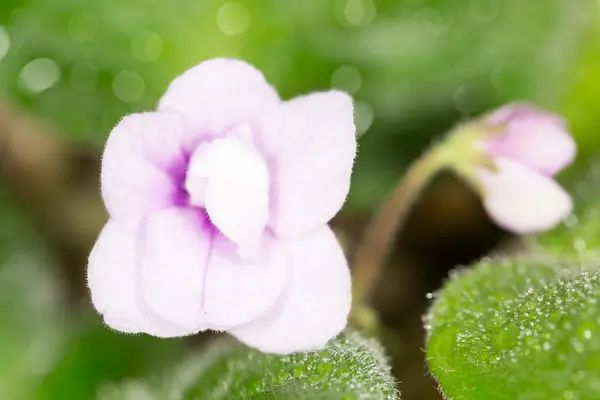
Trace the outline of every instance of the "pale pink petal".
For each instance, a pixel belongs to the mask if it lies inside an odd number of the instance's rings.
[[[150,327],[149,320],[140,309],[136,300],[135,289],[135,256],[136,244],[133,236],[128,233],[118,224],[110,220],[103,229],[89,257],[87,273],[87,283],[90,290],[92,303],[97,311],[103,315],[105,323],[112,328],[121,332],[132,333],[147,332]]]
[[[485,118],[486,122],[492,125],[505,125],[515,120],[533,115],[540,115],[554,119],[556,123],[563,124],[565,123],[564,119],[560,116],[541,109],[533,104],[525,102],[513,102],[496,109]]]
[[[247,323],[260,316],[273,307],[279,297],[288,277],[290,260],[283,247],[273,237],[265,236],[260,244],[260,250],[256,259],[242,258],[236,251],[236,246],[226,238],[219,236],[214,241],[207,272],[205,290],[205,310],[207,319],[217,327],[225,329]]]
[[[526,105],[514,105],[501,109],[490,117],[491,122],[505,124],[505,132],[494,135],[486,142],[488,151],[495,157],[509,158],[519,162],[547,176],[552,176],[562,170],[574,160],[576,153],[576,144],[567,129],[565,121],[557,115]]]
[[[180,328],[173,336],[181,336],[195,333],[208,327],[202,306],[203,289],[207,262],[211,248],[212,232],[207,220],[200,211],[189,209],[180,209],[174,208],[161,211],[149,217],[145,229],[145,243],[143,257],[139,266],[141,297],[148,310],[164,321]]]
[[[268,166],[260,153],[237,137],[214,139],[211,143],[201,146],[192,156],[187,175],[186,184],[192,204],[205,207],[212,223],[226,236],[239,245],[241,251],[253,251],[258,244],[269,217],[269,198],[270,180]]]
[[[249,324],[245,326],[232,329],[228,331],[243,342],[264,352],[285,354],[295,352],[316,350],[325,346],[327,342],[345,328],[351,304],[351,288],[350,275],[346,259],[337,239],[329,227],[324,226],[298,239],[288,239],[287,248],[292,257],[291,275],[280,302],[271,314],[271,318]]]
[[[192,123],[197,133],[209,133],[215,136],[221,136],[228,130],[239,124],[252,124],[260,115],[277,106],[280,101],[277,93],[266,81],[262,73],[257,69],[244,61],[232,59],[214,59],[204,62],[186,71],[172,82],[166,93],[162,98],[159,105],[159,110],[173,110],[182,114]]]
[[[173,113],[146,113],[127,116],[115,127],[108,138],[102,159],[101,186],[104,201],[112,219],[124,226],[132,232],[136,232],[143,217],[151,213],[176,203],[181,195],[176,184],[177,179],[183,179],[182,175],[185,171],[185,160],[180,144],[186,128],[184,122]]]
[[[327,222],[341,209],[349,191],[351,173],[356,152],[356,142],[352,100],[346,93],[331,91],[296,98],[283,104],[278,114],[265,121],[260,137],[261,145],[266,153],[272,156],[273,186],[273,195],[269,225],[278,235],[291,236],[305,233]]]
[[[553,228],[569,215],[572,209],[572,200],[568,193],[553,180],[517,162],[504,158],[495,159],[499,172],[494,172],[487,169],[481,169],[478,174],[485,188],[483,203],[491,218],[500,226],[514,233],[522,235],[542,232]]]

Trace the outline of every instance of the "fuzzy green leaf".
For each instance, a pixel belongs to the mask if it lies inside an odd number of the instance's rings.
[[[328,399],[372,399],[393,400],[397,398],[397,391],[382,349],[378,343],[353,332],[342,333],[322,351],[282,356],[265,354],[247,347],[229,338],[217,340],[206,349],[190,357],[188,361],[173,370],[165,377],[147,382],[131,381],[123,385],[104,387],[97,397],[101,400],[137,400],[143,393],[148,399],[213,400],[225,399],[229,400],[242,399],[262,400],[271,399]]]
[[[472,269],[454,274],[435,302],[428,317],[428,333],[427,354],[430,367],[447,399],[457,400],[504,399],[541,400],[553,399],[580,400],[597,399],[600,392],[600,280],[596,263],[582,267],[580,263],[568,264],[555,260],[485,260]]]
[[[566,218],[561,226],[540,236],[538,241],[544,249],[552,253],[564,256],[573,256],[579,259],[595,259],[599,256],[600,242],[600,197],[598,189],[600,182],[600,160],[591,160],[580,164],[569,171],[569,175],[565,176],[565,181],[572,183],[566,186],[574,201],[574,209],[572,214]]]

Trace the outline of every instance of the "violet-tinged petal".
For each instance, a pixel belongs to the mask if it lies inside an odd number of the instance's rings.
[[[483,203],[487,212],[496,223],[507,230],[520,235],[539,233],[553,228],[569,215],[572,209],[572,200],[568,193],[551,178],[545,176],[515,161],[504,158],[495,159],[499,172],[495,172],[485,169],[479,170],[479,177],[484,186],[485,191]]]
[[[273,155],[273,195],[269,225],[277,234],[285,236],[301,235],[327,222],[341,209],[349,191],[351,174],[357,147],[356,141],[352,99],[346,93],[331,91],[299,97],[282,104],[279,113],[264,121],[260,138],[262,145],[267,153]]]
[[[351,304],[351,285],[349,268],[343,252],[334,234],[328,226],[325,225],[300,238],[287,240],[286,247],[292,257],[291,272],[288,283],[276,308],[272,310],[270,318],[233,329],[229,331],[241,341],[264,352],[285,354],[295,352],[316,350],[325,346],[327,342],[345,328]]]
[[[87,274],[87,284],[90,290],[92,303],[97,311],[103,315],[105,323],[112,328],[119,331],[129,333],[147,332],[150,327],[150,322],[139,307],[135,295],[135,257],[136,243],[134,237],[127,232],[118,224],[113,221],[108,221],[101,233],[89,256]]]
[[[202,301],[207,261],[209,257],[213,232],[206,218],[199,210],[173,208],[158,212],[149,217],[145,229],[145,245],[138,271],[141,296],[144,303],[152,313],[167,323],[181,328],[177,331],[171,332],[169,336],[182,336],[192,334],[209,327],[202,308]],[[164,334],[155,336],[167,336]]]
[[[237,252],[236,245],[220,235],[214,240],[207,271],[205,289],[205,300],[204,304],[206,317],[210,322],[221,329],[226,329],[250,322],[260,316],[273,307],[280,296],[289,273],[290,260],[283,247],[275,238],[265,235],[260,245],[257,259],[242,258]]]
[[[200,134],[209,132],[214,136],[221,136],[229,129],[239,124],[252,124],[262,114],[277,106],[280,102],[277,92],[269,85],[260,71],[246,62],[240,60],[220,58],[206,61],[186,71],[172,82],[159,104],[159,110],[170,110],[178,112],[185,116],[192,124],[196,133]],[[196,144],[192,140],[187,146],[192,146]]]
[[[267,222],[269,214],[269,200],[270,180],[268,166],[260,153],[237,137],[228,137],[215,140],[199,148],[192,156],[188,170],[186,185],[192,204],[205,207],[212,223],[226,236],[237,244],[242,252],[254,252]]]
[[[186,129],[184,122],[174,113],[146,113],[127,116],[115,127],[108,138],[102,159],[101,188],[104,201],[112,219],[121,224],[135,234],[142,219],[153,212],[172,205],[177,200],[178,192],[175,180],[185,169],[185,161],[180,144]]]
[[[575,142],[568,132],[564,119],[556,115],[529,105],[518,104],[504,107],[497,111],[488,118],[487,122],[491,124],[505,124],[505,132],[493,135],[486,142],[487,149],[493,157],[503,157],[515,160],[547,176],[553,176],[567,166],[574,160],[576,153],[576,146]]]

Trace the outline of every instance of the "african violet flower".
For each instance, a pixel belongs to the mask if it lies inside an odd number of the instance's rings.
[[[339,91],[320,92],[283,102],[257,69],[240,60],[216,59],[201,63],[174,80],[154,112],[128,115],[115,127],[107,141],[102,163],[101,190],[110,217],[89,257],[88,282],[94,306],[109,326],[121,332],[149,334],[160,337],[177,337],[205,330],[225,330],[247,344],[267,352],[286,353],[320,348],[345,327],[351,302],[349,269],[343,251],[327,223],[340,210],[348,193],[356,146],[352,99]]]
[[[573,161],[576,153],[576,146],[567,129],[565,121],[560,117],[527,104],[513,104],[502,108],[493,113],[484,120],[484,125],[492,131],[483,144],[483,148],[491,158],[496,170],[481,168],[478,175],[484,187],[484,205],[489,215],[501,226],[517,234],[529,234],[551,229],[567,216],[572,211],[572,201],[568,193],[557,184],[553,177]]]

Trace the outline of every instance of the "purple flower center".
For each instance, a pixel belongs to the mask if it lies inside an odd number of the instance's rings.
[[[251,132],[247,126],[239,126],[223,137],[203,142],[185,159],[185,168],[178,168],[174,175],[179,188],[174,200],[177,205],[197,208],[204,211],[212,224],[221,233],[237,244],[241,249],[257,247],[261,232],[265,229],[269,214],[269,195],[271,182],[269,169],[265,159],[252,143]]]

